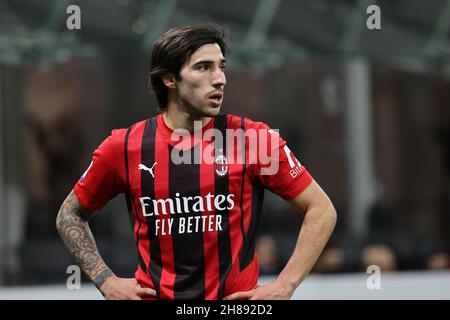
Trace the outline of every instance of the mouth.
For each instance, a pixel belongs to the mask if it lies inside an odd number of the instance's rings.
[[[217,92],[209,96],[209,100],[213,105],[213,106],[217,107],[221,105],[223,100],[223,93],[219,92]]]

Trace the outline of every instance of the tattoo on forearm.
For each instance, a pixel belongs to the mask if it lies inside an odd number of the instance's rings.
[[[111,271],[106,265],[99,253],[87,221],[92,214],[81,205],[75,195],[72,191],[61,206],[56,222],[58,231],[70,253],[83,270],[99,289],[106,279],[113,275]]]
[[[94,283],[97,288],[101,288],[100,287],[106,280],[108,278],[113,275],[112,271],[108,268],[104,270],[95,278],[93,280]]]

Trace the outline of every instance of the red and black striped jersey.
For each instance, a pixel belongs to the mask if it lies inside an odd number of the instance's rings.
[[[162,115],[135,124],[127,129],[113,130],[112,134],[94,151],[92,163],[74,187],[74,192],[82,205],[91,211],[98,211],[112,198],[121,193],[125,194],[133,232],[137,247],[139,262],[135,276],[141,286],[155,289],[159,299],[220,299],[234,292],[251,290],[258,282],[258,262],[255,252],[255,237],[262,206],[264,189],[268,189],[289,201],[302,192],[312,181],[312,177],[292,153],[278,133],[263,123],[232,115],[220,114],[200,129],[200,134],[176,135],[165,123]]]

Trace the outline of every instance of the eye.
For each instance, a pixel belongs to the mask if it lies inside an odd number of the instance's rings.
[[[210,70],[209,69],[209,65],[207,64],[202,64],[198,66],[198,69],[202,71]]]
[[[226,68],[226,65],[224,64],[220,65],[219,67],[223,72]]]

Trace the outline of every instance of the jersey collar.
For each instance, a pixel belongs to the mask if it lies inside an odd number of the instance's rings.
[[[171,137],[174,131],[167,125],[165,121],[162,113],[157,116],[157,129],[160,134],[165,142],[174,147],[181,150],[187,150],[193,147],[201,141],[201,139],[193,134],[190,134],[189,137],[185,137],[177,139],[178,136]],[[213,128],[215,121],[215,117],[211,117],[211,119],[202,129],[202,139],[206,130]]]

